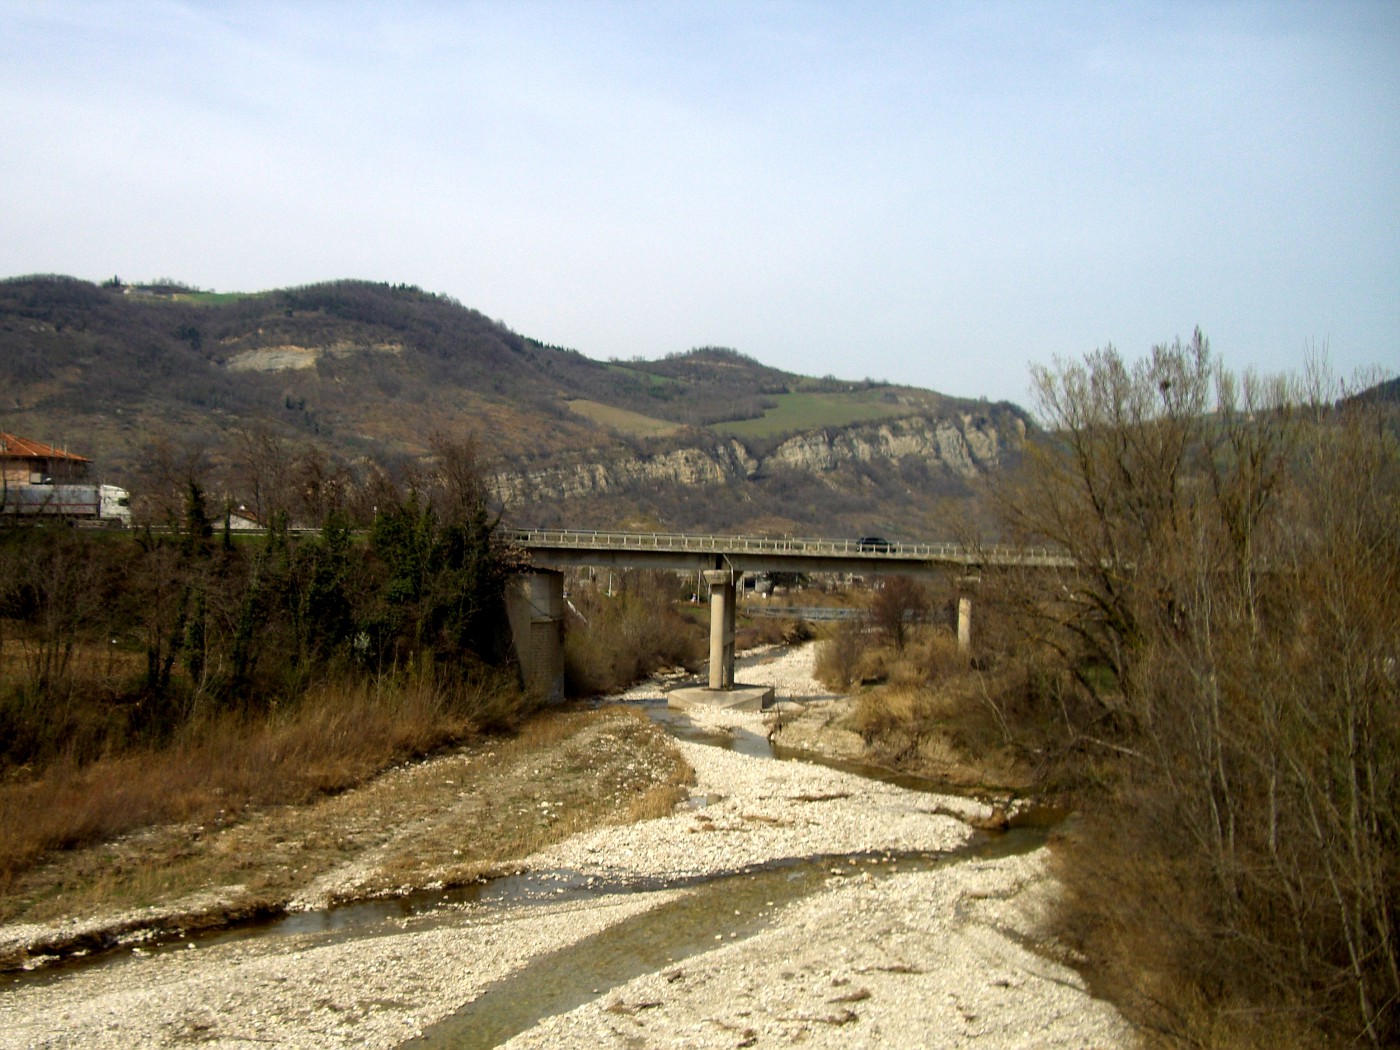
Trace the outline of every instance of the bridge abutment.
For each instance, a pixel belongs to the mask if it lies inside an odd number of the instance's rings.
[[[534,569],[512,575],[506,590],[506,606],[512,639],[520,666],[523,687],[549,703],[558,703],[564,700],[564,626],[563,573],[554,570]]]

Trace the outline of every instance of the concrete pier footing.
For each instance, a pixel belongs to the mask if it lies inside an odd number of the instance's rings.
[[[718,690],[701,687],[688,687],[673,689],[667,695],[667,706],[679,710],[705,708],[750,711],[760,711],[772,705],[775,693],[772,687],[745,685],[739,684],[727,689]]]
[[[667,694],[668,706],[677,709],[709,707],[721,709],[755,711],[763,709],[773,703],[774,691],[771,687],[749,686],[735,683],[735,635],[736,573],[731,570],[710,570],[702,573],[710,591],[710,634],[708,687],[686,687],[675,689]]]

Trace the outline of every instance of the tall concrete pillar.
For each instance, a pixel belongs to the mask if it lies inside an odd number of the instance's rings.
[[[957,612],[957,636],[959,652],[967,653],[970,649],[971,615],[972,604],[970,596],[959,596],[958,601]]]
[[[733,690],[735,678],[735,611],[736,597],[735,576],[732,570],[704,571],[704,577],[710,589],[710,616],[709,689],[714,690]]]
[[[564,699],[564,656],[563,573],[551,570],[533,569],[515,574],[509,582],[506,594],[507,615],[525,689],[542,697],[548,703],[558,703]]]

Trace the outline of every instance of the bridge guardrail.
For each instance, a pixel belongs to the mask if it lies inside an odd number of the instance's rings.
[[[847,557],[893,561],[939,562],[976,566],[1031,566],[1041,568],[1070,568],[1076,562],[1062,551],[1046,547],[1020,547],[1008,545],[969,546],[952,543],[919,543],[849,539],[737,536],[713,534],[660,533],[601,530],[540,529],[502,526],[496,532],[501,541],[519,546],[602,551],[650,550],[662,553],[761,554],[787,555],[794,558]],[[295,526],[287,531],[295,535],[318,535],[321,529]],[[267,528],[239,530],[234,535],[267,535]],[[150,530],[163,534],[172,530],[157,526]]]
[[[878,545],[868,540],[789,537],[731,536],[708,534],[660,533],[596,530],[541,529],[501,527],[501,539],[525,547],[608,550],[649,550],[658,552],[783,554],[796,557],[851,556],[867,559],[959,562],[970,565],[1072,565],[1072,560],[1062,552],[1050,548],[995,545],[973,547],[951,543],[905,543],[880,541]]]

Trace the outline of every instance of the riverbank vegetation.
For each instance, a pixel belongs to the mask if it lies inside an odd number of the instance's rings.
[[[376,513],[353,538],[349,514],[331,513],[319,535],[294,537],[276,520],[265,537],[241,540],[219,530],[196,479],[187,479],[183,513],[172,531],[112,534],[46,527],[0,530],[0,890],[53,851],[82,846],[160,821],[227,819],[249,806],[300,801],[349,786],[396,762],[487,731],[515,726],[531,709],[511,670],[502,603],[509,556],[499,545],[467,447],[441,443],[431,469],[396,479],[377,473],[366,479]]]
[[[0,899],[0,972],[113,946],[226,925],[233,920],[279,915],[290,909],[464,885],[513,869],[522,858],[582,830],[669,814],[694,776],[667,735],[637,711],[614,707],[591,711],[544,711],[526,721],[514,735],[480,737],[421,761],[407,761],[342,791],[319,791],[295,804],[263,806],[247,812],[209,811],[178,822],[164,820],[140,831],[86,847],[63,850],[17,878]],[[105,787],[120,793],[125,787],[115,775]]]
[[[696,673],[708,658],[709,617],[706,593],[696,591],[697,581],[691,576],[670,571],[642,570],[591,573],[585,570],[569,574],[565,655],[566,693],[579,699],[619,693],[659,672],[678,670]],[[798,617],[748,615],[742,602],[737,610],[735,644],[740,651],[766,645],[793,644],[811,638],[810,627]]]
[[[870,613],[866,620],[848,620],[826,627],[816,654],[815,677],[835,692],[852,692],[855,701],[844,727],[861,735],[870,760],[884,766],[999,797],[1032,791],[1043,796],[1067,791],[1074,782],[1073,769],[1052,760],[1054,728],[1021,713],[1040,671],[1011,647],[997,648],[991,637],[1004,637],[978,601],[979,643],[976,658],[959,650],[955,630],[957,588],[952,582],[916,584],[904,579],[892,588],[883,580],[869,595]]]
[[[1023,589],[1020,607],[1068,677],[1059,693],[1080,705],[1070,738],[1101,778],[1084,828],[1096,847],[1066,852],[1065,868],[1071,895],[1065,919],[1122,999],[1151,1028],[1190,1043],[1260,1045],[1338,1038],[1381,1046],[1400,1041],[1400,456],[1395,417],[1386,405],[1345,397],[1321,374],[1301,383],[1236,376],[1216,364],[1199,332],[1190,343],[1163,347],[1132,368],[1110,350],[1037,374],[1040,407],[1060,441],[1040,454],[1005,506],[1020,534],[1068,549],[1081,567],[1052,600]]]
[[[618,693],[655,672],[679,667],[695,672],[706,657],[704,629],[698,620],[684,615],[677,607],[691,592],[693,583],[667,571],[627,570],[590,579],[586,573],[575,574],[570,591],[565,639],[566,690],[571,696],[586,697]]]
[[[1156,1041],[1186,1046],[1393,1045],[1400,1039],[1400,449],[1394,406],[1348,394],[1320,373],[1301,381],[1235,375],[1217,364],[1200,334],[1131,366],[1110,349],[1036,373],[1040,412],[1053,434],[1000,496],[1005,526],[1014,541],[1055,546],[1074,556],[1075,571],[983,574],[977,595],[972,659],[959,661],[950,637],[911,647],[859,709],[862,733],[876,747],[905,742],[907,760],[935,738],[955,741],[964,753],[1001,753],[1040,783],[1072,791],[1082,814],[1057,858],[1066,887],[1061,936],[1083,954],[1092,980]],[[868,677],[871,654],[827,657]]]

